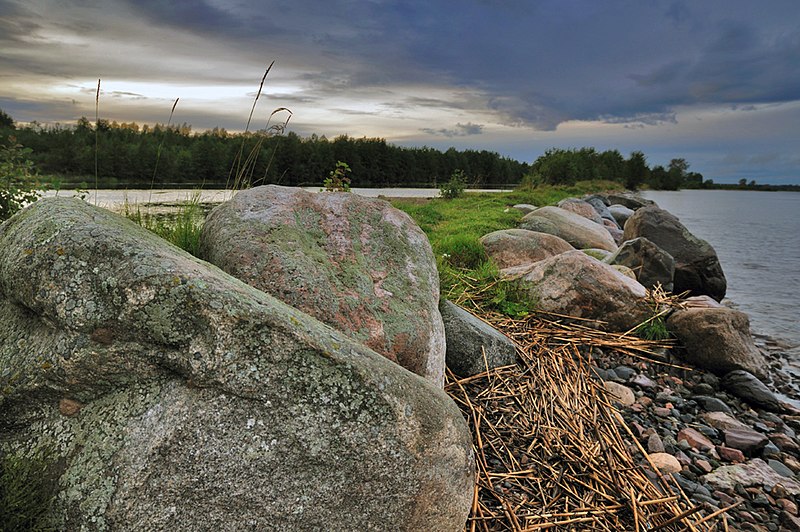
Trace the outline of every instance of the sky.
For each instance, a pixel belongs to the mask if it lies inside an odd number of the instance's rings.
[[[274,61],[259,98],[251,129],[264,128],[272,111],[285,106],[293,113],[287,129],[301,135],[380,137],[395,145],[487,150],[530,163],[550,148],[594,147],[599,150],[644,151],[650,165],[667,165],[672,158],[686,158],[691,169],[716,182],[800,183],[800,2],[796,0],[414,0],[396,1],[374,0],[175,0],[0,0],[0,107],[20,123],[71,124],[82,116],[94,119],[97,83],[100,78],[99,118],[137,123],[167,123],[175,98],[179,98],[172,123],[189,123],[196,132],[218,126],[234,132],[243,130],[265,68]]]

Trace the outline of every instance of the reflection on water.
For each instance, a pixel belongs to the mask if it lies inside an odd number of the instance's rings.
[[[795,345],[800,344],[800,325],[797,318],[797,298],[800,290],[800,192],[729,191],[713,190],[685,190],[680,192],[648,191],[642,195],[657,202],[660,207],[676,215],[693,234],[708,241],[717,252],[728,283],[727,297],[750,316],[752,328],[756,331],[785,340]]]

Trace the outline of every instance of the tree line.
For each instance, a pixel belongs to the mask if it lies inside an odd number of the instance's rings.
[[[353,187],[438,186],[457,174],[470,186],[506,186],[516,184],[573,184],[578,181],[601,179],[618,182],[633,190],[646,186],[651,189],[718,188],[711,180],[704,180],[702,174],[689,171],[689,163],[683,158],[673,158],[667,166],[649,166],[643,152],[634,150],[626,159],[618,150],[597,151],[593,148],[549,149],[532,163],[520,162],[486,150],[439,150],[428,147],[398,147],[381,138],[354,138],[343,135],[330,140],[323,136],[301,137],[294,133],[274,135],[267,131],[232,133],[220,128],[195,133],[189,124],[152,125],[99,120],[94,123],[83,117],[74,125],[42,125],[35,123],[17,128],[12,118],[0,109],[0,130],[13,130],[18,143],[32,150],[29,155],[40,173],[61,178],[63,186],[92,185],[97,174],[100,187],[170,187],[255,185],[271,183],[292,186],[315,186],[323,182],[341,161],[348,165]]]
[[[272,135],[267,132],[232,133],[220,128],[197,133],[188,124],[152,126],[101,120],[94,124],[82,117],[75,126],[34,124],[17,128],[14,134],[19,143],[32,150],[30,156],[41,174],[58,176],[67,185],[85,181],[93,185],[96,167],[101,186],[149,187],[190,186],[225,187],[242,180],[251,185],[271,183],[292,186],[318,186],[342,160],[351,168],[352,187],[433,186],[446,181],[458,170],[463,171],[470,186],[502,186],[520,182],[529,165],[486,150],[458,150],[451,148],[443,152],[429,147],[397,147],[380,138],[354,138],[343,135],[330,140],[323,136],[301,137],[293,132],[283,135]]]

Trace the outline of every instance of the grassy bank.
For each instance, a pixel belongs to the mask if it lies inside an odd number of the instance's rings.
[[[587,194],[621,189],[621,184],[608,181],[583,181],[571,186],[555,186],[541,185],[535,188],[521,189],[506,193],[478,193],[466,194],[454,199],[437,198],[428,200],[402,199],[392,200],[393,205],[409,214],[428,236],[437,259],[440,275],[441,290],[444,297],[462,304],[473,303],[487,309],[494,309],[513,316],[526,314],[531,303],[522,297],[518,297],[514,284],[500,280],[498,270],[489,262],[479,238],[493,231],[516,227],[522,216],[521,212],[511,207],[516,204],[525,203],[539,206],[552,205],[567,197],[579,197]]]

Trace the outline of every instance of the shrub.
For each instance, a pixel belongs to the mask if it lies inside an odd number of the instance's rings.
[[[15,136],[9,136],[6,143],[0,146],[0,221],[7,219],[28,204],[34,202],[41,194],[43,188],[36,174],[33,164],[28,158],[31,152],[30,148],[25,148],[17,142]]]
[[[350,192],[350,187],[351,179],[349,176],[351,170],[348,164],[341,161],[337,161],[335,169],[330,172],[328,177],[324,180],[323,184],[325,191],[332,192]]]
[[[455,170],[448,181],[440,186],[440,197],[447,199],[451,199],[459,197],[462,195],[466,186],[466,176],[462,170]]]

